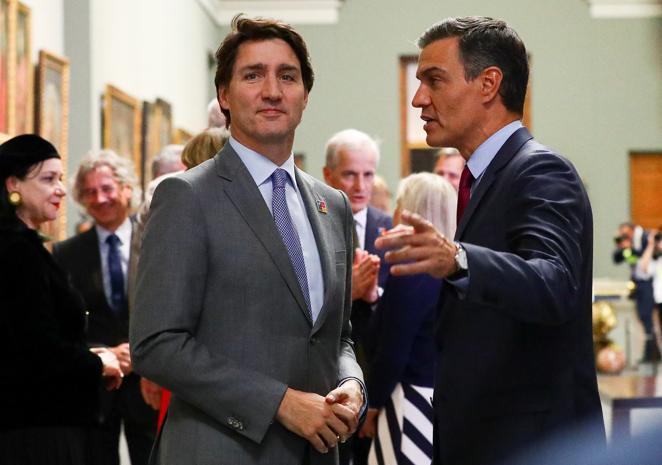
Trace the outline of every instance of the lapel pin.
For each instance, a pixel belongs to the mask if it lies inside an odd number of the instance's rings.
[[[327,214],[328,212],[327,206],[325,200],[321,199],[316,201],[318,211],[324,214]]]

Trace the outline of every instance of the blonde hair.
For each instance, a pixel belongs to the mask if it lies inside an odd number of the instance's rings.
[[[187,168],[190,169],[211,158],[223,148],[229,138],[229,134],[226,129],[218,128],[209,128],[192,138],[184,147],[181,157],[182,161]]]
[[[447,237],[451,238],[455,235],[456,224],[457,193],[451,184],[442,177],[432,173],[424,172],[410,175],[400,181],[396,198],[397,207],[419,214],[431,222],[436,229]]]

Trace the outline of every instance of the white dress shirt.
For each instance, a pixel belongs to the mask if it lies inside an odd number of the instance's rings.
[[[359,242],[360,249],[365,250],[365,238],[366,234],[367,214],[367,207],[353,215],[355,223],[356,232]]]
[[[313,231],[306,212],[304,203],[295,180],[295,169],[293,153],[280,167],[264,156],[244,146],[231,136],[229,142],[252,176],[269,210],[272,214],[272,196],[273,190],[271,176],[278,167],[287,171],[289,175],[289,181],[286,185],[286,197],[289,213],[300,240],[306,269],[313,322],[315,322],[319,314],[323,303],[324,293],[324,285],[320,257]]]

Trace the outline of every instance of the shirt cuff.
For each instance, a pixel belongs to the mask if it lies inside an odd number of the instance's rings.
[[[368,404],[367,389],[364,383],[361,379],[354,377],[348,377],[343,379],[338,383],[338,387],[350,380],[354,380],[358,382],[360,386],[362,392],[363,398],[363,404],[359,412],[359,424],[360,426],[363,422],[367,413],[368,408]]]

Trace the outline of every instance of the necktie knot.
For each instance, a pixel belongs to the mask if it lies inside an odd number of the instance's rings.
[[[468,188],[469,190],[474,180],[474,178],[467,164],[465,166],[461,174],[459,189]]]
[[[106,242],[109,246],[114,247],[118,246],[120,244],[120,240],[118,236],[115,234],[111,234],[106,238]]]
[[[272,185],[274,189],[280,188],[284,188],[287,182],[288,176],[289,176],[287,171],[281,168],[277,168],[272,175]]]
[[[461,219],[465,209],[469,202],[470,198],[471,190],[471,186],[474,180],[474,178],[468,166],[469,165],[465,165],[461,175],[458,192],[457,219],[457,224],[459,225]]]

